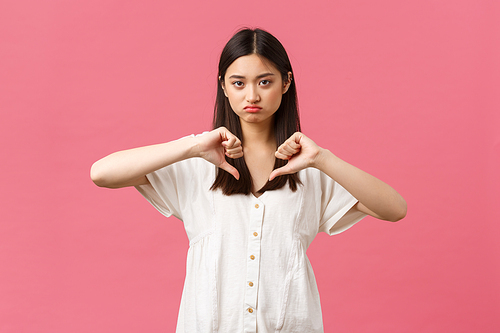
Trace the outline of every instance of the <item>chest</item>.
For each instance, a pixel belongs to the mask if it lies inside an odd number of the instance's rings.
[[[287,185],[277,190],[267,191],[259,197],[252,195],[239,195],[225,196],[219,192],[213,193],[213,209],[215,229],[217,233],[221,234],[226,241],[238,243],[240,247],[248,241],[252,242],[261,241],[265,244],[271,244],[270,248],[280,249],[282,244],[286,247],[296,238],[302,238],[305,244],[309,244],[317,233],[318,228],[315,210],[305,206],[304,193],[301,187],[293,193]]]
[[[251,152],[244,155],[246,163],[250,173],[252,180],[252,191],[255,196],[260,196],[261,194],[256,192],[259,190],[266,184],[268,180],[270,175],[274,168],[275,159],[273,150],[268,152]]]

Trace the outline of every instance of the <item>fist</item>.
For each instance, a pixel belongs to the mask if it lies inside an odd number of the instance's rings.
[[[270,181],[276,177],[282,175],[295,173],[305,168],[315,166],[315,162],[322,149],[310,139],[300,132],[296,132],[281,145],[280,145],[275,153],[276,158],[279,158],[284,160],[288,160],[288,163],[284,166],[273,171],[270,176]]]
[[[240,140],[227,129],[223,126],[205,134],[197,137],[198,141],[197,148],[198,146],[198,156],[203,158],[209,162],[226,171],[233,175],[237,179],[239,179],[239,173],[236,168],[235,168],[226,161],[225,156],[233,159],[243,157],[243,152]]]

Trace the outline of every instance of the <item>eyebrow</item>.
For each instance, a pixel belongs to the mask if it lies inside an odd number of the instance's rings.
[[[264,73],[257,76],[257,78],[261,78],[269,76],[274,76],[275,74],[268,72],[270,73]],[[230,79],[232,78],[241,79],[245,79],[245,76],[239,75],[238,75],[234,74],[236,75],[232,75],[228,78]]]

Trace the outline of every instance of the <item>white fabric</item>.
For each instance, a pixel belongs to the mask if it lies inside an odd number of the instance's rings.
[[[224,196],[220,190],[211,192],[210,188],[215,178],[216,167],[201,158],[192,158],[174,164],[147,175],[151,185],[136,186],[140,193],[165,216],[173,215],[183,221],[190,244],[187,259],[187,271],[178,319],[177,333],[210,332],[323,332],[323,327],[319,296],[312,268],[306,255],[306,250],[318,232],[322,231],[332,235],[344,231],[367,215],[360,212],[345,214],[358,202],[349,192],[319,170],[311,168],[300,171],[299,177],[303,184],[293,193],[287,185],[279,190],[267,191],[258,198],[252,195],[238,195]]]

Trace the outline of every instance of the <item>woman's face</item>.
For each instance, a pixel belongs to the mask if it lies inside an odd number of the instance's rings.
[[[274,114],[278,109],[281,103],[282,96],[289,88],[291,77],[291,71],[285,83],[280,73],[270,61],[263,57],[255,54],[251,54],[237,59],[228,67],[222,85],[225,94],[228,99],[232,109],[239,117],[241,122],[250,123],[260,123],[264,124],[271,123]]]

